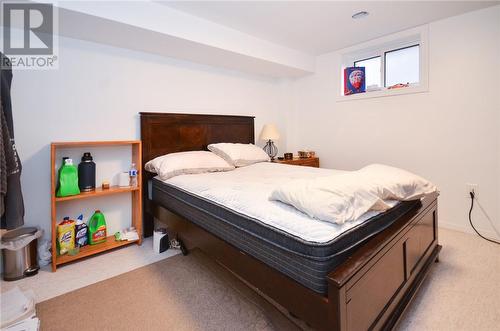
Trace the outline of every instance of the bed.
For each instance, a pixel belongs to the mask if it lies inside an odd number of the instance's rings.
[[[279,203],[259,200],[259,196],[265,196],[266,185],[249,184],[262,182],[272,186],[272,180],[286,180],[287,176],[303,175],[320,176],[328,170],[267,163],[261,163],[224,173],[178,176],[164,182],[145,172],[143,176],[144,194],[144,235],[151,234],[154,218],[168,225],[170,235],[178,237],[187,250],[199,248],[259,292],[278,303],[292,314],[318,330],[346,330],[389,329],[393,327],[425,277],[440,251],[437,234],[437,194],[428,195],[424,199],[398,204],[384,213],[369,216],[344,228],[319,222],[304,230],[300,228],[301,216]],[[254,143],[254,117],[236,116],[148,113],[141,113],[141,136],[143,144],[143,164],[157,156],[168,153],[193,150],[204,150],[208,144],[218,142]],[[236,192],[237,187],[246,187],[236,198],[228,199],[224,189]],[[210,181],[212,190],[202,186]]]

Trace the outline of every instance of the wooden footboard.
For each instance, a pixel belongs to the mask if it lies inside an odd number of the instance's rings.
[[[432,264],[436,260],[441,248],[438,244],[437,219],[437,197],[433,195],[425,200],[423,205],[419,210],[405,226],[395,226],[380,234],[358,250],[345,263],[328,275],[329,287],[329,299],[337,301],[334,314],[335,329],[346,330],[388,329],[392,328],[420,285]]]

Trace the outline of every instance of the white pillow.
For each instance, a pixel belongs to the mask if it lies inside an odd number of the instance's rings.
[[[266,152],[262,149],[252,144],[230,143],[218,143],[208,145],[208,149],[224,159],[225,160],[236,167],[241,167],[249,165],[260,162],[266,162],[270,160],[270,159]]]
[[[337,174],[325,177],[292,180],[278,187],[271,193],[270,200],[277,200],[292,206],[313,218],[328,222],[339,224],[344,224],[345,222],[354,221],[370,210],[383,211],[391,207],[371,191],[371,187],[356,171]]]
[[[152,172],[157,173],[162,180],[166,180],[175,176],[186,174],[196,174],[208,172],[230,171],[234,169],[234,166],[230,165],[223,159],[211,152],[207,151],[190,151],[186,152],[170,153],[156,158],[150,161],[145,164],[145,170]]]
[[[293,180],[279,186],[271,193],[270,200],[276,200],[290,205],[314,218],[333,223],[341,224],[358,219],[362,215],[370,210],[383,211],[391,207],[390,200],[405,201],[420,199],[426,195],[437,191],[437,187],[423,178],[402,169],[378,164],[373,164],[356,171],[309,179],[303,179]]]
[[[417,175],[405,170],[399,168],[378,164],[371,164],[359,170],[358,172],[364,179],[366,183],[370,183],[373,192],[380,198],[384,200],[395,200],[406,201],[419,199],[428,194],[438,191],[437,187],[429,181]]]

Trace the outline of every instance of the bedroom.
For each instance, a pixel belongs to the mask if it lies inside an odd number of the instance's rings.
[[[500,75],[500,3],[487,1],[453,2],[246,2],[58,1],[47,14],[35,6],[30,38],[38,37],[39,44],[52,39],[51,51],[32,64],[22,52],[25,20],[20,7],[6,21],[6,7],[2,7],[2,29],[12,24],[11,35],[2,34],[2,53],[12,61],[12,86],[5,93],[7,68],[2,66],[2,109],[11,108],[15,145],[22,167],[19,184],[25,208],[5,203],[5,212],[21,215],[2,218],[2,228],[36,228],[39,270],[35,275],[12,281],[1,280],[1,292],[33,300],[36,318],[23,321],[44,330],[56,330],[83,315],[80,329],[93,329],[96,317],[105,329],[162,329],[168,326],[175,330],[264,329],[340,329],[393,328],[403,330],[493,330],[500,322],[499,245],[480,238],[471,226],[488,239],[500,241],[500,89],[496,80]],[[260,204],[246,204],[252,195],[237,196],[227,208],[249,216],[259,226],[267,214],[270,193],[286,180],[359,170],[373,164],[387,165],[419,176],[437,187],[439,197],[405,212],[398,226],[393,218],[382,224],[388,225],[365,234],[345,232],[343,246],[338,260],[324,260],[318,247],[337,235],[330,230],[337,227],[312,211],[290,206],[298,219],[318,227],[317,238],[295,233],[294,248],[318,254],[304,258],[294,275],[271,261],[288,259],[262,242],[290,244],[280,234],[293,232],[281,216],[262,228],[254,227],[267,258],[198,223],[218,211],[200,201],[162,199],[152,173],[144,169],[147,162],[166,153],[203,150],[213,143],[255,143],[260,153],[270,138],[277,149],[276,162],[262,162],[224,172],[175,176],[166,180],[173,182],[205,175],[220,179],[213,193],[270,182]],[[57,227],[67,215],[73,221],[81,214],[88,224],[97,208],[106,216],[107,243],[86,246],[60,255]],[[95,163],[94,190],[86,195],[57,196],[62,157],[71,157],[76,168],[84,152],[90,152]],[[364,93],[344,93],[344,68],[365,67]],[[152,230],[167,227],[170,238],[188,246],[185,257],[176,246],[156,254]],[[136,188],[119,188],[121,174],[130,170],[133,162],[138,173]],[[363,277],[382,268],[381,285],[363,288]],[[285,153],[314,150],[315,159],[279,160]],[[111,236],[135,225],[138,240],[116,241]],[[401,244],[395,264],[384,268],[385,249]],[[415,257],[409,253],[430,235],[433,242]],[[345,225],[376,224],[372,218],[347,220]],[[38,31],[39,16],[49,21],[51,30]],[[4,266],[13,267],[2,253],[3,279],[9,278]],[[416,226],[420,215],[426,216],[432,226]],[[307,271],[313,264],[319,281],[312,282]],[[404,76],[404,80],[390,79],[393,71]],[[16,192],[3,185],[2,194],[12,195]],[[411,225],[420,235],[406,235]],[[181,191],[168,191],[169,196],[182,196]],[[2,297],[2,315],[9,305]],[[429,263],[434,252],[440,263]],[[4,105],[8,91],[12,107]],[[401,57],[396,59],[391,68],[390,54]],[[385,289],[393,279],[396,289]],[[223,160],[232,168],[235,160]],[[347,262],[359,262],[358,270]],[[101,189],[105,180],[112,188]],[[295,186],[301,192],[308,184]],[[317,197],[305,189],[305,196]],[[383,287],[383,293],[369,293]]]

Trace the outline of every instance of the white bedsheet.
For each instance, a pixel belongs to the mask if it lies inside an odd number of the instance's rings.
[[[279,164],[267,162],[262,162],[227,172],[196,174],[175,176],[163,182],[173,185],[198,196],[208,199],[242,214],[248,216],[300,238],[305,241],[317,243],[325,243],[335,238],[342,233],[376,215],[381,212],[370,211],[363,215],[357,220],[340,225],[321,221],[310,217],[291,206],[278,201],[270,201],[269,197],[271,193],[278,185],[286,183],[293,179],[322,177],[343,172],[338,170],[322,169]],[[387,202],[393,206],[398,202],[390,201]]]

